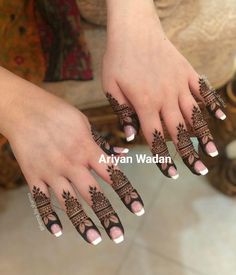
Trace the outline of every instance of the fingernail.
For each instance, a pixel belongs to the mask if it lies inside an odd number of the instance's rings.
[[[137,133],[134,127],[130,126],[125,126],[124,129],[125,134],[127,142],[129,142],[133,140],[134,140],[136,133]]]
[[[62,234],[62,232],[60,226],[56,224],[54,224],[51,226],[51,230],[53,234],[57,237],[61,236]]]
[[[207,168],[201,161],[197,161],[195,164],[195,167],[194,167],[196,171],[202,175],[206,175],[208,173],[208,169]]]
[[[113,226],[110,230],[110,235],[113,241],[117,244],[121,243],[122,241],[123,243],[124,237],[123,233],[119,227],[114,226],[114,228]]]
[[[89,229],[87,232],[87,237],[90,243],[93,243],[91,244],[95,245],[99,244],[102,240],[101,236],[100,235],[97,231],[93,229]]]
[[[138,201],[134,201],[131,206],[131,208],[134,214],[136,214],[138,216],[142,216],[145,212],[145,211],[142,204],[139,202]]]
[[[226,115],[225,114],[222,110],[218,109],[215,114],[217,118],[222,119],[220,120],[225,120],[226,119]]]
[[[179,178],[179,175],[176,169],[174,168],[176,167],[171,166],[168,171],[169,175],[172,179],[176,179],[175,180]]]
[[[219,154],[217,149],[214,143],[213,142],[209,142],[206,146],[206,150],[208,154],[212,157],[214,157],[218,155]]]
[[[130,151],[129,150],[128,148],[114,147],[114,151],[119,154],[123,154],[121,153],[126,154]]]

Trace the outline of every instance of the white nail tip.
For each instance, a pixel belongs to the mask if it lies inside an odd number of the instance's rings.
[[[137,216],[142,216],[145,212],[145,211],[143,207],[140,211],[135,213]]]
[[[218,156],[217,155],[219,154],[218,151],[216,151],[208,154],[212,157]]]
[[[201,171],[200,172],[201,175],[206,175],[208,173],[208,169],[207,168]]]
[[[134,140],[135,136],[135,134],[132,134],[132,135],[126,138],[127,142],[129,142],[133,140]]]
[[[172,176],[170,177],[175,180],[179,178],[179,174]]]
[[[54,234],[57,238],[58,237],[62,235],[62,231],[60,231]]]
[[[118,244],[124,241],[124,237],[122,234],[121,236],[115,239],[112,240],[117,244]]]
[[[124,153],[128,153],[130,151],[128,150],[130,149],[126,148],[121,152]]]
[[[220,116],[221,121],[222,120],[225,120],[226,119],[226,115],[224,114]]]
[[[95,245],[99,244],[102,240],[101,236],[100,238],[99,236],[96,240],[92,241],[92,244]]]

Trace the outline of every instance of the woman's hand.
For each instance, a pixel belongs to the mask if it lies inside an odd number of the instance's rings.
[[[204,175],[209,171],[200,159],[191,142],[190,137],[186,129],[185,118],[193,128],[205,153],[213,157],[218,154],[213,138],[203,118],[195,98],[202,100],[213,115],[220,119],[225,119],[225,115],[222,111],[223,103],[204,77],[200,77],[185,58],[181,55],[164,34],[152,0],[122,0],[118,1],[112,0],[107,0],[108,16],[108,32],[107,47],[103,62],[103,87],[110,104],[118,115],[128,141],[133,140],[138,133],[140,125],[153,154],[161,156],[169,156],[162,129],[161,118],[163,120],[181,157],[192,172],[198,175]],[[179,176],[173,161],[172,162],[158,165],[163,174],[174,179]]]
[[[90,125],[87,118],[79,111],[62,100],[23,80],[11,74],[5,70],[1,69],[0,78],[4,84],[1,88],[9,96],[3,100],[0,106],[0,112],[2,116],[1,131],[8,139],[17,160],[27,181],[43,221],[48,230],[56,236],[60,236],[62,232],[62,225],[50,202],[49,187],[53,190],[66,213],[77,230],[88,243],[97,244],[101,241],[100,232],[94,223],[86,214],[75,193],[78,191],[83,198],[92,208],[111,239],[117,243],[122,242],[124,232],[121,221],[90,171],[92,169],[114,188],[128,209],[139,216],[144,213],[142,200],[127,178],[118,168],[110,164],[98,163],[102,154],[115,154],[128,153],[124,148],[111,147],[104,141]]]

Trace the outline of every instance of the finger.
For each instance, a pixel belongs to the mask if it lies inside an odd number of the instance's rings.
[[[96,245],[101,242],[101,235],[98,229],[91,219],[87,215],[84,210],[81,204],[78,200],[75,191],[67,179],[61,178],[55,181],[52,186],[53,189],[63,209],[64,209],[75,228],[85,241],[91,244]]]
[[[142,126],[142,130],[147,141],[151,149],[151,151],[154,157],[156,157],[157,162],[156,164],[159,168],[162,173],[167,177],[171,178],[176,179],[179,177],[176,166],[173,160],[170,155],[164,136],[162,125],[157,111],[155,116],[155,111],[150,113],[148,113],[144,112],[140,115],[141,119],[140,121]]]
[[[222,120],[226,119],[226,116],[223,110],[226,106],[224,101],[214,88],[213,90],[211,85],[206,76],[202,75],[203,76],[198,76],[197,74],[193,74],[189,82],[191,92],[198,98],[202,101],[204,102],[209,113],[215,117]]]
[[[198,153],[196,152],[192,143],[188,132],[182,115],[177,104],[178,103],[172,103],[165,106],[162,111],[162,116],[169,133],[180,155],[184,162],[191,172],[197,175],[204,175],[208,173],[208,170],[204,164],[200,160]]]
[[[118,86],[114,87],[110,88],[112,89],[106,91],[106,96],[114,112],[118,117],[122,128],[125,133],[126,137],[126,140],[129,142],[135,139],[135,136],[137,136],[140,128],[139,121],[138,117],[134,109],[131,105],[127,99],[122,93]]]
[[[116,147],[113,146],[108,143],[104,137],[99,134],[96,130],[94,126],[91,126],[91,133],[94,140],[99,147],[108,155],[114,155],[125,154],[129,152],[129,150],[128,148]]]
[[[62,235],[62,225],[59,218],[56,213],[53,209],[50,201],[50,197],[48,189],[45,183],[41,182],[36,185],[32,185],[31,192],[36,204],[38,210],[44,224],[48,231],[58,237]]]
[[[111,204],[102,191],[100,187],[97,182],[91,174],[89,170],[84,167],[79,167],[81,168],[70,172],[70,179],[73,183],[83,198],[91,207],[100,221],[108,235],[114,242],[118,244],[124,240],[124,229],[118,216]]]
[[[183,94],[180,98],[180,107],[183,115],[191,126],[196,136],[203,151],[208,155],[212,157],[214,157],[218,155],[218,151],[214,142],[213,136],[212,136],[207,124],[207,123],[204,118],[199,107],[194,99],[191,95],[190,93],[186,94]]]
[[[120,169],[117,165],[114,165],[114,159],[107,156],[101,150],[97,150],[93,157],[90,161],[89,165],[103,180],[110,184],[113,189],[117,194],[126,207],[133,213],[139,216],[143,215],[145,212],[144,208],[144,204],[138,192],[132,185],[128,179]]]

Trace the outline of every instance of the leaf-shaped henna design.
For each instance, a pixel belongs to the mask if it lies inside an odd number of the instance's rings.
[[[196,162],[199,160],[199,156],[195,150],[191,141],[190,136],[188,132],[182,123],[180,123],[177,127],[177,141],[178,139],[177,146],[178,150],[184,162],[187,166],[192,172],[193,173],[197,175],[200,175],[200,173],[196,171],[194,167]]]
[[[110,178],[112,182],[112,186],[115,191],[126,206],[132,213],[132,204],[134,201],[138,201],[143,206],[144,206],[143,202],[141,198],[136,189],[134,189],[128,179],[123,173],[123,172],[118,169],[115,168],[114,165],[110,165],[112,166],[108,166],[107,170],[109,174]]]
[[[92,204],[92,208],[103,226],[110,238],[112,239],[111,235],[110,234],[110,229],[114,226],[119,227],[124,234],[124,230],[120,220],[118,216],[112,207],[109,201],[102,192],[98,191],[96,187],[89,186],[89,192],[91,196]]]
[[[207,124],[207,123],[204,119],[200,109],[196,106],[194,106],[192,112],[192,118],[191,116],[192,122],[192,126],[195,134],[199,141],[201,147],[203,151],[207,154],[208,154],[206,148],[206,147],[209,142],[213,142],[213,136],[212,136]]]
[[[119,118],[120,123],[122,127],[123,130],[125,126],[133,126],[137,133],[138,134],[140,127],[140,125],[138,117],[134,109],[129,106],[125,104],[119,104],[119,103],[111,94],[107,92],[106,95],[107,98],[114,112]]]
[[[199,77],[199,87],[200,93],[204,100],[207,108],[209,112],[210,113],[215,116],[215,114],[217,111],[218,110],[226,107],[226,105],[224,101],[217,91],[214,89],[213,89],[206,76],[203,75]]]
[[[168,157],[172,160],[170,162],[160,163],[158,163],[156,164],[164,175],[168,177],[172,177],[169,174],[169,168],[171,167],[175,167],[173,168],[177,169],[173,161],[170,157],[170,155],[167,147],[166,142],[160,131],[157,131],[155,128],[153,135],[152,150],[151,148],[152,153],[154,156],[158,155],[158,157],[164,157],[164,158]]]
[[[91,242],[88,240],[87,233],[89,229],[93,229],[97,231],[100,235],[100,233],[96,226],[93,222],[86,214],[82,206],[76,198],[71,195],[69,191],[67,191],[67,192],[63,190],[63,192],[62,196],[65,202],[66,212],[69,218],[74,226],[84,239],[85,240],[89,243]]]
[[[109,144],[105,139],[105,138],[100,135],[96,130],[93,125],[92,127],[91,125],[91,133],[93,137],[94,140],[101,149],[108,155],[117,155],[119,154],[114,151],[114,147]]]
[[[39,187],[33,186],[32,192],[37,208],[42,219],[47,229],[53,234],[52,230],[51,229],[52,225],[56,224],[60,226],[61,230],[62,229],[62,225],[57,215],[53,209],[51,205],[51,203],[49,197],[45,196],[47,195],[41,191]]]

